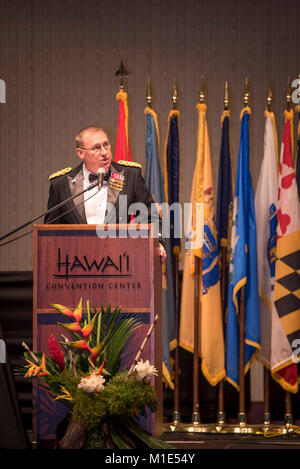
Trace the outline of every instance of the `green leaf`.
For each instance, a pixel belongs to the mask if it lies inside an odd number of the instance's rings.
[[[126,426],[129,431],[138,438],[150,448],[155,449],[175,449],[174,446],[173,446],[162,440],[160,440],[154,437],[145,431],[137,422],[132,419],[128,419],[122,423]]]
[[[114,424],[111,420],[109,423],[110,431],[111,436],[114,442],[119,449],[134,449],[126,443],[121,437]]]

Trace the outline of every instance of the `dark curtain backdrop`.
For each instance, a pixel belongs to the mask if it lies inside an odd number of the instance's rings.
[[[130,74],[127,83],[129,106],[129,126],[133,158],[145,167],[145,140],[146,118],[144,114],[147,78],[151,78],[153,94],[153,107],[158,114],[161,138],[161,160],[163,164],[163,152],[173,81],[176,80],[179,93],[181,162],[180,195],[181,203],[189,201],[196,151],[197,113],[195,107],[199,95],[200,77],[204,74],[207,91],[208,118],[215,183],[216,184],[220,142],[220,117],[222,112],[225,80],[229,82],[231,116],[230,130],[233,170],[235,175],[239,139],[240,111],[243,106],[244,79],[248,76],[251,94],[251,168],[255,185],[263,153],[264,111],[268,84],[272,85],[279,140],[282,133],[287,77],[297,78],[300,71],[299,56],[300,35],[299,30],[300,2],[296,0],[109,0],[0,0],[0,78],[6,82],[7,102],[0,105],[0,173],[1,235],[44,211],[48,195],[48,176],[59,169],[78,164],[74,150],[74,135],[79,128],[91,123],[98,123],[106,128],[114,144],[116,136],[118,106],[115,97],[120,82],[114,75],[122,59]],[[24,239],[1,249],[0,270],[31,270],[33,253],[32,234]]]

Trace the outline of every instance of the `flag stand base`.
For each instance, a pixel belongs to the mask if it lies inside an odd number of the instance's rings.
[[[266,424],[253,424],[251,425],[243,423],[233,424],[225,424],[215,423],[209,424],[191,423],[174,422],[163,425],[163,432],[165,433],[169,432],[196,433],[204,433],[227,434],[246,434],[270,436],[277,436],[291,434],[295,432],[296,429],[298,434],[300,430],[297,426],[288,423],[284,425]]]
[[[178,411],[173,411],[173,420],[172,424],[176,426],[176,425],[180,424],[181,420],[180,416],[180,412]]]
[[[220,426],[226,425],[225,424],[225,413],[223,411],[219,411],[218,414],[217,424]]]

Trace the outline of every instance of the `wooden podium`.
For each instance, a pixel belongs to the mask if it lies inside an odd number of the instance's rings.
[[[158,239],[154,238],[151,225],[34,225],[34,281],[33,324],[33,350],[48,353],[48,340],[51,333],[59,341],[64,330],[56,322],[65,322],[65,317],[57,312],[50,304],[57,303],[74,309],[82,297],[84,310],[88,299],[92,309],[95,305],[98,311],[102,304],[105,308],[110,304],[112,308],[121,305],[121,313],[133,315],[143,324],[130,337],[122,356],[121,369],[129,369],[156,314],[160,315],[159,319],[141,357],[144,361],[148,359],[158,369],[158,376],[153,379],[158,399],[158,411],[154,414],[149,413],[142,426],[154,435],[159,436],[162,432],[162,405],[161,300],[161,264],[158,248]],[[54,401],[42,387],[36,386],[34,392],[34,426],[36,441],[54,439],[56,426],[66,415],[67,408],[60,401]]]

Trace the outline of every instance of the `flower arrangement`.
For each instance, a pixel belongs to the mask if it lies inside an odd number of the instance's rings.
[[[46,388],[53,399],[62,401],[69,409],[67,420],[59,426],[56,448],[105,448],[132,449],[141,447],[156,448],[171,448],[168,444],[152,436],[140,426],[139,415],[145,415],[146,408],[155,413],[157,407],[156,392],[150,382],[153,375],[157,375],[157,370],[147,361],[140,359],[144,347],[153,329],[154,323],[150,328],[130,370],[120,371],[121,353],[130,335],[140,324],[133,318],[120,314],[120,307],[112,311],[110,306],[105,310],[91,312],[89,302],[84,314],[81,299],[74,311],[57,303],[52,306],[72,322],[58,324],[67,331],[72,340],[62,334],[62,341],[57,342],[52,334],[48,342],[49,354],[31,351],[24,342],[24,357],[27,364],[22,368],[26,378],[39,378],[42,386]],[[59,434],[64,427],[63,435]]]

